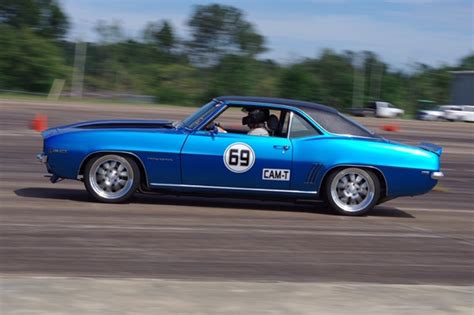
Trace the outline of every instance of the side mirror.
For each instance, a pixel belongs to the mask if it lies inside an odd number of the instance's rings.
[[[215,123],[213,123],[211,127],[210,126],[209,131],[211,135],[215,135],[218,134],[219,130],[218,129],[218,125]]]

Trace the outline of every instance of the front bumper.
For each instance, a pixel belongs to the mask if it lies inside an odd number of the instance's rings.
[[[37,160],[44,164],[46,164],[48,160],[48,156],[44,153],[42,152],[38,154],[37,153],[36,158]]]
[[[444,176],[443,172],[439,171],[437,172],[432,172],[431,174],[431,178],[437,180],[438,180],[444,177]]]

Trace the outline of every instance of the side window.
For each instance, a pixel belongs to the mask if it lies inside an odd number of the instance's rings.
[[[293,116],[290,129],[290,138],[299,138],[319,135],[320,133],[308,122],[297,114],[293,114]]]
[[[244,134],[248,132],[248,127],[242,124],[242,118],[246,116],[246,113],[242,111],[242,107],[235,107],[231,106],[226,108],[220,115],[213,120],[210,124],[216,123],[224,130],[228,133],[239,133]]]
[[[202,128],[205,130],[209,130],[217,123],[219,133],[231,133],[244,134],[254,136],[269,136],[282,137],[281,128],[282,110],[269,108],[248,106],[229,106],[222,112],[205,126]],[[262,115],[254,115],[252,119],[249,118],[251,112],[255,113],[256,110]]]

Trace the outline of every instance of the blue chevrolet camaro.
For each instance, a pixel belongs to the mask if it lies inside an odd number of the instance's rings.
[[[359,215],[367,212],[377,204],[397,197],[418,195],[429,192],[443,175],[440,171],[441,148],[433,144],[423,143],[418,146],[411,146],[391,141],[377,135],[329,107],[313,103],[293,100],[269,98],[229,96],[216,98],[182,121],[176,122],[161,120],[113,120],[84,122],[50,129],[44,132],[44,151],[37,156],[45,165],[53,183],[63,179],[75,179],[83,181],[88,192],[98,201],[116,203],[128,201],[137,191],[147,192],[192,193],[248,198],[296,200],[305,199],[322,199],[339,214]]]

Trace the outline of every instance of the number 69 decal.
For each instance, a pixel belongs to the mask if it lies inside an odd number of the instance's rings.
[[[227,147],[224,153],[224,158],[223,156],[225,166],[231,171],[235,173],[242,173],[247,171],[252,168],[255,161],[255,154],[252,148],[246,144],[242,143],[233,143]]]

